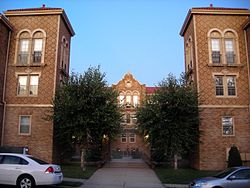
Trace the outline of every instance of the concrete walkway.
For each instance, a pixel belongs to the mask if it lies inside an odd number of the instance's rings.
[[[94,174],[90,179],[85,181],[81,188],[164,188],[157,176],[155,174],[153,170],[146,166],[145,166],[138,168],[132,165],[132,168],[131,166],[123,167],[125,166],[120,167],[115,165],[112,165],[112,161],[110,164],[103,168],[97,170]],[[133,163],[132,158],[131,161],[128,159],[126,159],[126,163],[130,164]],[[124,164],[124,160],[120,162]],[[117,160],[115,162],[117,165]]]

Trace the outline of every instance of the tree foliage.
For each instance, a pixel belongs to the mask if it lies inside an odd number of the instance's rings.
[[[82,74],[78,74],[72,73],[57,91],[53,103],[53,118],[55,126],[55,137],[57,142],[64,148],[71,147],[72,142],[76,142],[84,147],[88,144],[101,145],[104,134],[110,138],[111,138],[120,130],[120,119],[121,115],[117,106],[117,93],[108,86],[105,80],[105,74],[100,73],[100,68],[89,67],[87,71]]]
[[[191,149],[194,145],[198,143],[199,137],[199,124],[198,97],[197,93],[192,86],[186,85],[185,75],[182,75],[179,80],[174,75],[169,74],[167,78],[160,82],[155,93],[144,101],[144,103],[141,108],[139,108],[137,115],[139,127],[142,132],[146,135],[148,135],[148,140],[155,151],[161,151],[161,155],[166,155],[170,156],[179,155],[179,156],[185,153]]]
[[[238,149],[236,146],[232,146],[229,151],[228,163],[228,167],[231,167],[242,166],[242,161],[239,150]]]

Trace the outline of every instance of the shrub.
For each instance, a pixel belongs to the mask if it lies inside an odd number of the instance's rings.
[[[236,146],[232,146],[229,152],[228,163],[228,167],[242,166],[242,162],[239,150],[238,149]]]

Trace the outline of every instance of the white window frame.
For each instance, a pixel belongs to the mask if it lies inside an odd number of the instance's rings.
[[[17,65],[22,66],[37,65],[35,66],[44,64],[45,52],[46,34],[46,32],[42,29],[37,29],[32,32],[30,30],[26,29],[25,29],[23,30],[22,30],[17,34],[16,41],[15,58],[14,63]],[[27,63],[23,64],[19,63],[20,49],[20,41],[23,40],[27,40],[29,41],[27,55]],[[35,39],[42,39],[42,47],[41,56],[41,60],[38,64],[38,62],[34,63],[33,60],[34,47]],[[38,32],[42,33],[40,37],[36,37],[35,34],[38,33]],[[22,37],[23,32],[24,33],[28,33],[28,36],[26,37]]]
[[[233,98],[237,97],[237,82],[238,74],[233,74],[223,75],[219,73],[219,74],[214,73],[213,75],[214,79],[215,92],[215,96],[219,98],[222,97]],[[223,95],[216,95],[216,78],[218,77],[222,77],[223,81]],[[227,81],[229,77],[234,77],[235,85],[235,95],[229,95],[228,89],[229,89]]]
[[[32,116],[30,115],[19,115],[19,119],[18,134],[21,135],[31,135],[31,130],[32,122],[31,124],[32,120]],[[29,126],[28,124],[29,128],[29,132],[27,133],[21,133],[21,125],[22,127],[21,122],[22,117],[29,117]]]
[[[136,143],[136,134],[134,133],[129,133],[129,143]],[[134,139],[134,141],[131,141],[131,139]],[[133,135],[135,136],[130,136]]]
[[[40,73],[25,74],[21,73],[16,73],[17,81],[17,96],[20,97],[36,97],[38,96],[39,86]],[[19,79],[21,76],[26,77],[27,77],[26,84],[26,93],[24,94],[19,94]],[[32,76],[36,76],[38,77],[37,92],[36,94],[30,94],[31,90],[31,78]]]
[[[235,131],[234,118],[231,116],[224,116],[222,117],[221,118],[222,133],[222,136],[226,137],[235,136]],[[225,125],[223,125],[223,119],[225,118],[231,118],[232,120],[232,126],[231,124],[232,128],[232,134],[224,134],[224,129]]]
[[[121,143],[127,143],[127,134],[126,133],[122,133],[121,136]],[[125,139],[125,141],[122,140]],[[123,136],[124,135],[126,136]]]
[[[212,28],[208,33],[208,41],[209,59],[209,63],[210,65],[219,66],[226,66],[224,65],[231,66],[237,66],[239,63],[240,65],[239,47],[238,36],[237,32],[232,29],[225,29],[222,33],[222,31],[216,28]],[[212,52],[212,40],[214,39],[218,39],[219,41],[220,58],[220,62],[216,63],[213,63]],[[232,50],[233,58],[233,63],[229,63],[227,60],[227,54],[226,41],[228,40],[232,40],[233,46],[232,45],[233,52]],[[228,33],[231,33],[231,35],[229,34],[228,36]]]

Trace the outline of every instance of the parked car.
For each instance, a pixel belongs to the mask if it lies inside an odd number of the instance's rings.
[[[224,171],[221,172],[214,176],[196,179],[189,184],[189,188],[250,188],[250,167],[232,167],[234,168],[229,168]]]
[[[63,176],[61,169],[59,165],[50,164],[45,162],[30,155],[19,154],[9,153],[0,153],[0,184],[15,185],[20,188],[32,188],[36,185],[48,185],[59,184],[62,182]]]

